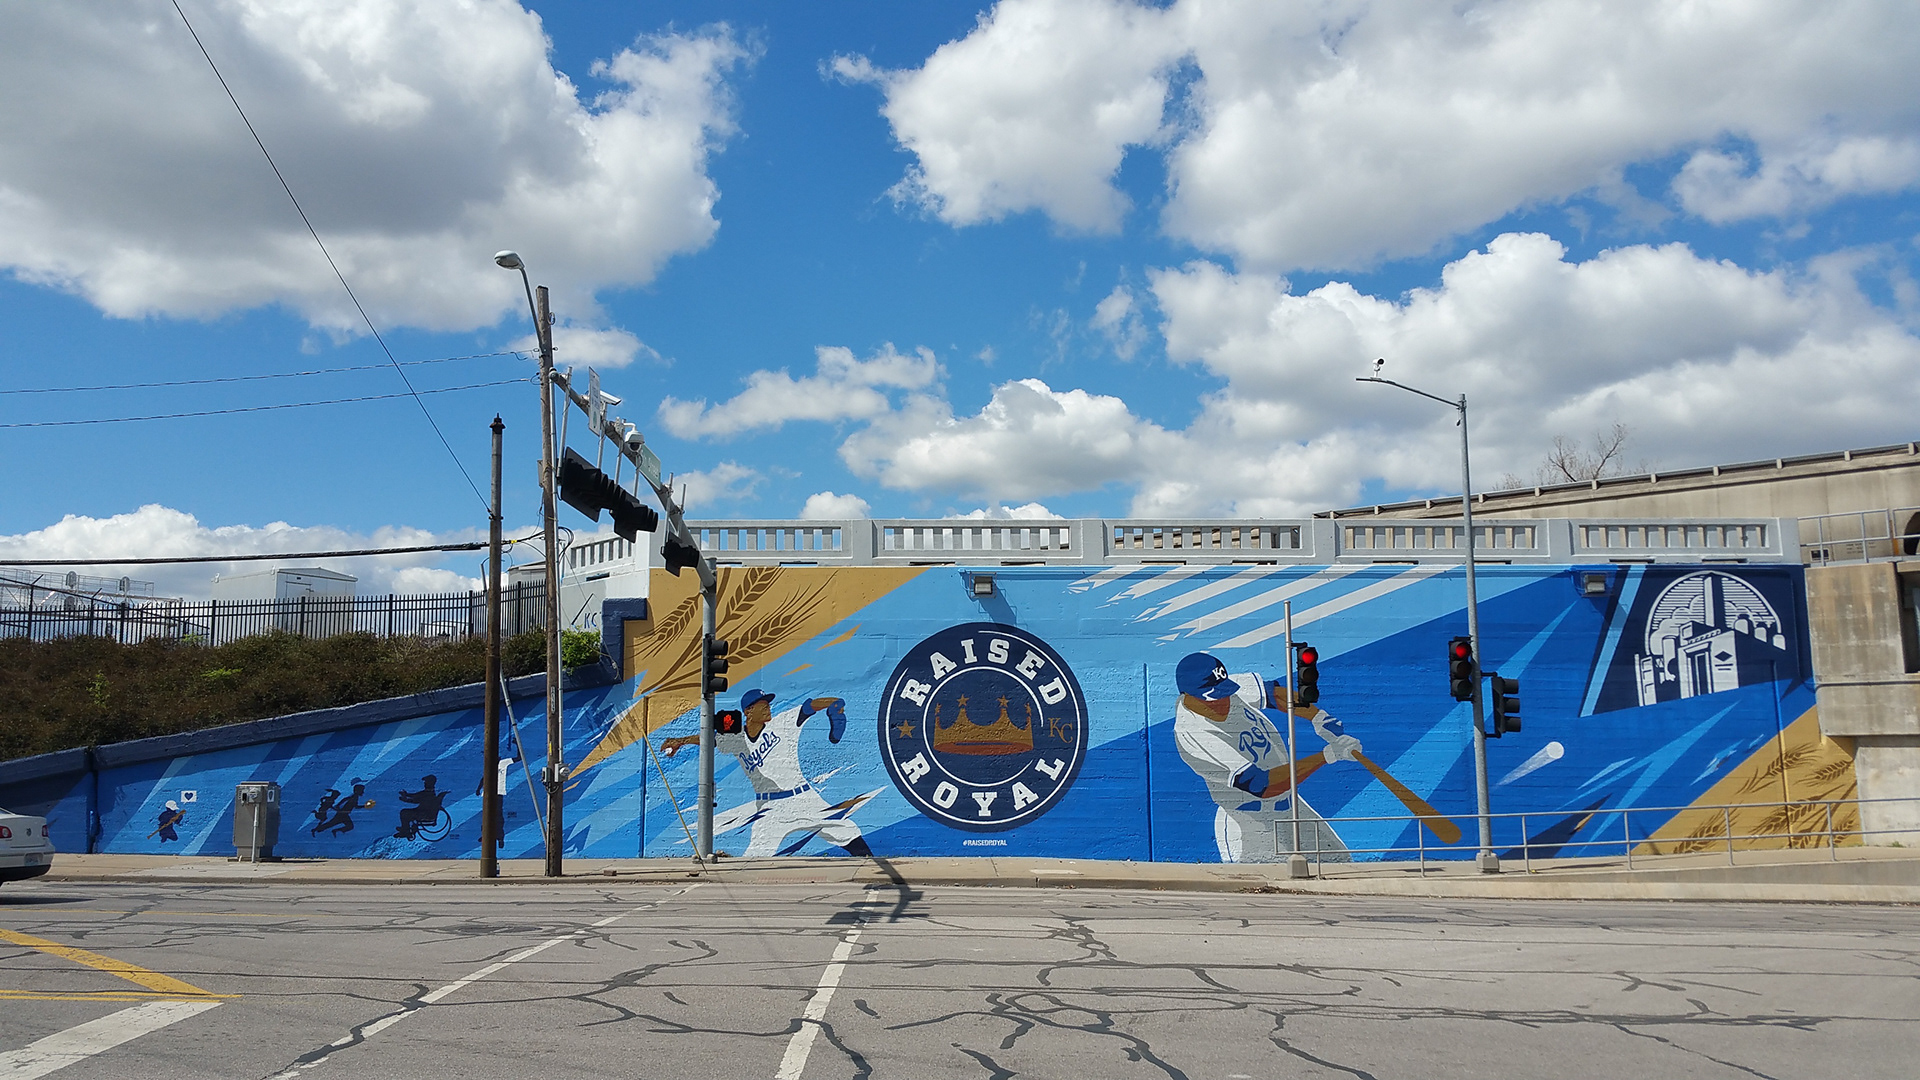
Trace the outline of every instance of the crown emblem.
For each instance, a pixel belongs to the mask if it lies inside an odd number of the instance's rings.
[[[1030,753],[1034,748],[1032,705],[1026,705],[1026,722],[1024,726],[1016,725],[1008,713],[1008,698],[999,697],[999,716],[990,724],[981,724],[969,718],[966,707],[968,699],[963,695],[958,698],[956,715],[951,721],[943,722],[941,718],[941,703],[934,704],[934,728],[932,746],[936,752],[962,755],[989,756]]]

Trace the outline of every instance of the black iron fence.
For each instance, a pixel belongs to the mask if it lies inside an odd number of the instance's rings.
[[[457,639],[486,633],[486,596],[485,592],[406,595],[310,595],[280,599],[140,602],[136,600],[59,595],[39,604],[0,604],[0,636],[47,640],[85,635],[107,637],[125,644],[158,638],[222,644],[249,636],[278,631],[317,639],[348,633],[369,633],[379,637],[415,636],[439,639]],[[505,586],[502,599],[503,637],[545,625],[544,585],[537,583]]]

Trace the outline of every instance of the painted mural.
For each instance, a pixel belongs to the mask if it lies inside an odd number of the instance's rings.
[[[1278,861],[1297,850],[1322,861],[1471,856],[1474,805],[1469,706],[1447,695],[1444,644],[1466,627],[1459,567],[1363,564],[994,568],[992,596],[977,596],[966,568],[722,568],[719,634],[731,642],[732,686],[719,705],[741,715],[717,737],[716,847],[733,855],[1013,855],[1180,861]],[[1493,798],[1496,820],[1496,849],[1509,856],[1699,849],[1726,827],[1717,802],[1773,803],[1735,823],[1794,822],[1793,800],[1845,797],[1853,785],[1849,749],[1818,736],[1798,566],[1487,567],[1479,574],[1483,666],[1522,683],[1524,731],[1488,743]],[[142,763],[100,773],[98,851],[229,853],[233,784],[277,780],[287,811],[276,852],[293,857],[475,857],[481,790],[478,710],[467,709]],[[566,695],[567,851],[582,857],[688,856],[697,783],[699,614],[693,578],[654,574],[648,620],[628,623],[624,681]],[[539,853],[544,739],[534,699],[516,701],[503,744],[504,857]],[[1319,650],[1321,702],[1288,709],[1283,611],[1291,603],[1295,636]],[[1604,595],[1583,591],[1581,574],[1605,574]]]

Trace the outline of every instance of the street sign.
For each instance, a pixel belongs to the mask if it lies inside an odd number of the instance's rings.
[[[637,458],[637,464],[641,473],[649,482],[657,487],[662,485],[661,461],[648,445],[643,443],[638,447]]]

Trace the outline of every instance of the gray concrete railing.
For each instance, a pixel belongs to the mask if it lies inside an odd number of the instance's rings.
[[[1460,522],[1434,519],[1299,518],[1295,519],[853,519],[826,521],[713,520],[688,523],[702,549],[724,565],[1020,565],[1166,563],[1223,564],[1370,562],[1387,563],[1458,562],[1466,535]],[[1799,548],[1793,519],[1475,519],[1476,557],[1485,563],[1794,562]]]

